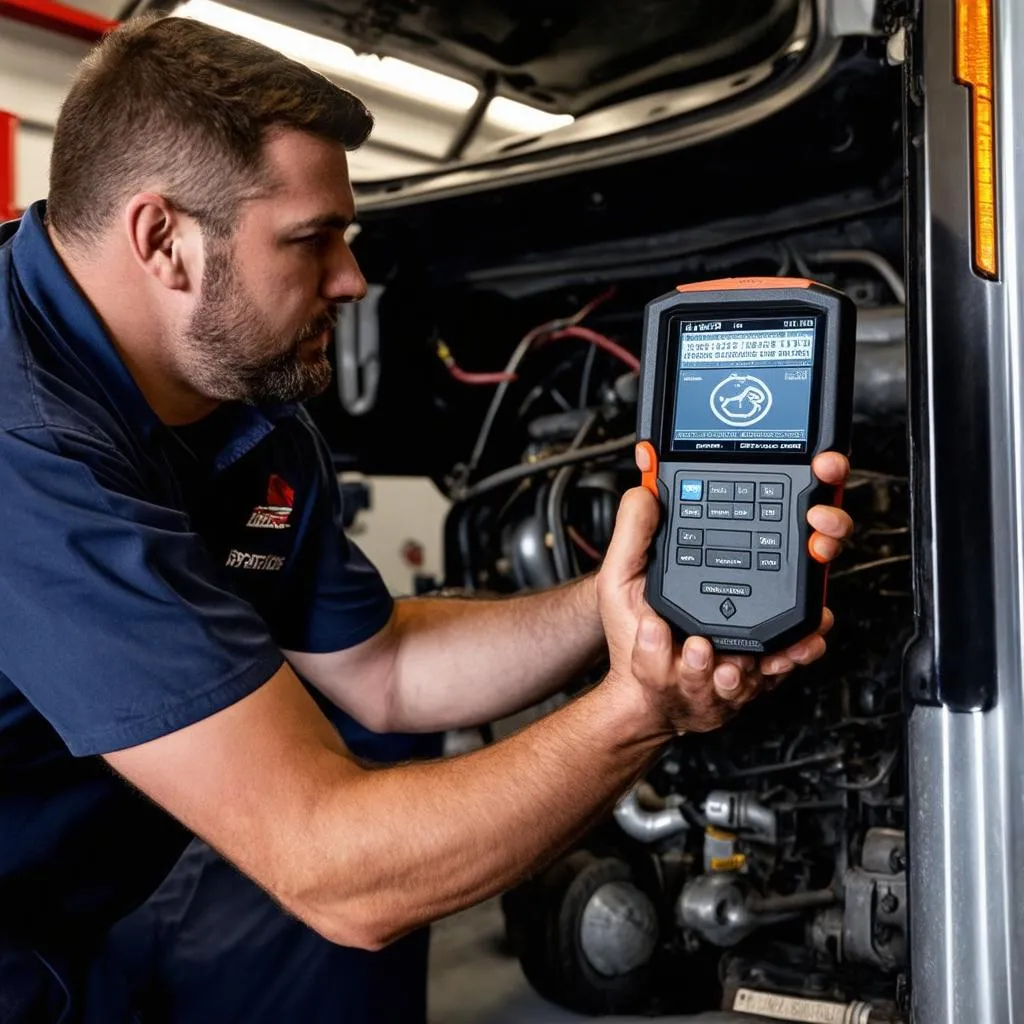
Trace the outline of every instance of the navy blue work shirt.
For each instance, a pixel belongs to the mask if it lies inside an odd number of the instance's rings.
[[[283,649],[323,652],[354,646],[383,628],[393,605],[379,574],[342,532],[340,498],[326,446],[305,412],[295,405],[261,409],[234,402],[188,428],[169,429],[158,421],[48,239],[41,202],[0,233],[0,940],[70,957],[155,890],[190,838],[183,828],[130,788],[95,755],[143,743],[207,717],[253,692],[281,667]]]

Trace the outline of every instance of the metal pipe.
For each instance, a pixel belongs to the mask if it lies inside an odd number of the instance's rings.
[[[639,801],[638,788],[634,786],[620,801],[614,811],[614,818],[622,830],[631,837],[643,843],[653,843],[670,837],[688,829],[689,825],[679,808],[670,808],[653,812],[647,811],[642,808]]]
[[[906,311],[904,305],[886,305],[886,306],[858,308],[857,314],[856,337],[858,345],[870,345],[882,343],[905,343],[906,331]]]
[[[906,291],[903,279],[888,261],[878,253],[868,249],[850,249],[848,250],[833,250],[807,254],[812,263],[858,263],[871,267],[884,279],[900,306],[906,304]]]
[[[747,906],[752,913],[759,914],[793,913],[830,906],[837,902],[837,894],[831,889],[800,892],[784,895],[758,896],[752,895],[747,898]]]

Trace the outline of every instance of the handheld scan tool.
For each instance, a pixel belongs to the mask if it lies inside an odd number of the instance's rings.
[[[645,487],[659,498],[663,514],[648,570],[647,600],[679,636],[706,635],[717,649],[758,653],[779,650],[818,629],[824,604],[826,570],[810,551],[807,512],[816,503],[837,503],[839,495],[816,480],[810,467],[813,456],[828,449],[848,453],[852,415],[856,312],[852,300],[837,291],[801,278],[740,278],[685,285],[647,305],[641,367],[637,459]]]

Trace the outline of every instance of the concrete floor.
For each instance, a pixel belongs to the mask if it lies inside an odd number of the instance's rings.
[[[429,1024],[569,1024],[573,1022],[601,1020],[621,1024],[650,1024],[651,1018],[629,1017],[584,1017],[548,1003],[536,994],[523,976],[517,960],[502,951],[503,924],[499,901],[492,900],[439,922],[433,929],[429,983]],[[733,1014],[709,1013],[694,1017],[658,1017],[659,1024],[733,1024],[741,1020],[746,1024],[770,1023],[765,1018]]]

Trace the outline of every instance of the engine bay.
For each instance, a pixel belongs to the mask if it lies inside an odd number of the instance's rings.
[[[896,1022],[905,1020],[908,995],[903,650],[914,629],[907,440],[905,293],[896,92],[887,69],[860,56],[816,98],[732,138],[670,157],[371,216],[353,248],[371,284],[368,297],[342,319],[337,349],[339,395],[313,409],[342,470],[428,476],[451,503],[444,529],[444,578],[425,580],[422,589],[490,596],[554,586],[599,568],[622,493],[640,483],[633,456],[644,307],[679,284],[735,276],[807,277],[845,292],[858,306],[852,471],[843,499],[856,531],[830,569],[828,603],[836,618],[824,659],[794,673],[716,733],[683,736],[669,745],[637,786],[555,863],[503,896],[507,942],[534,988],[549,1000],[582,1013],[697,1014],[708,1011],[795,1021]],[[600,680],[600,664],[558,699],[565,700]],[[502,738],[521,718],[484,727],[484,741]]]
[[[505,898],[510,938],[534,987],[551,999],[586,1012],[669,1012],[757,1007],[760,993],[872,1007],[871,1021],[897,1019],[906,954],[906,853],[901,759],[900,658],[911,628],[907,486],[897,348],[903,347],[900,306],[864,306],[858,364],[860,386],[852,472],[845,499],[858,531],[831,571],[828,597],[838,622],[824,663],[800,671],[718,733],[686,736],[671,745],[645,779],[618,804],[613,817],[559,863]],[[468,461],[454,468],[448,483],[455,500],[447,528],[447,584],[471,592],[507,593],[553,585],[595,569],[609,540],[619,497],[636,479],[631,450],[636,397],[635,338],[625,337],[613,294],[606,289],[567,318],[554,318],[525,335],[507,364]],[[846,253],[831,272],[815,271],[861,296],[900,288],[878,253]],[[520,451],[514,463],[478,478],[493,432],[496,448]],[[844,258],[852,266],[885,266],[890,283],[842,279]],[[530,352],[566,346],[532,377]]]
[[[907,945],[906,866],[900,665],[913,622],[907,477],[903,282],[892,264],[892,219],[881,218],[773,240],[723,255],[705,269],[723,277],[754,272],[799,273],[846,291],[858,303],[858,344],[852,472],[844,500],[857,530],[831,569],[828,602],[837,619],[824,660],[800,670],[718,732],[678,738],[614,811],[556,863],[503,897],[508,939],[533,987],[553,1001],[583,1013],[689,1013],[715,1009],[773,1013],[782,1020],[902,1021]],[[488,366],[455,330],[430,332],[436,401],[463,401],[459,456],[434,477],[453,502],[445,527],[445,589],[480,595],[508,594],[556,585],[597,569],[610,538],[619,498],[639,481],[633,459],[642,304],[666,289],[655,276],[618,282],[613,278],[532,294],[521,305],[550,311]],[[507,296],[477,295],[465,301],[478,325],[487,304],[509,306]],[[572,689],[582,690],[600,679],[600,667]],[[873,234],[877,246],[849,244]]]

